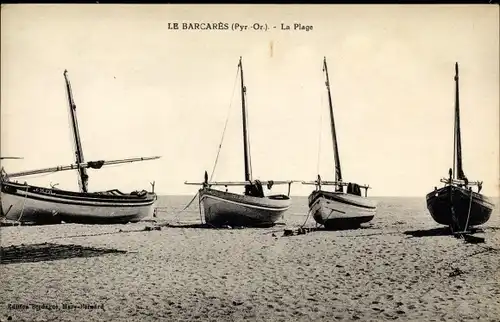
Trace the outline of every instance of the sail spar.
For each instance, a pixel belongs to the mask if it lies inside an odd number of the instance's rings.
[[[14,173],[3,173],[3,179],[18,177],[28,176],[32,175],[50,173],[55,172],[72,170],[77,169],[85,169],[89,168],[94,169],[99,169],[103,166],[116,165],[125,163],[129,163],[141,161],[153,160],[161,158],[161,156],[153,156],[149,157],[142,157],[122,159],[112,160],[104,160],[92,161],[81,163],[77,163],[64,166],[60,166],[38,169],[25,171]]]

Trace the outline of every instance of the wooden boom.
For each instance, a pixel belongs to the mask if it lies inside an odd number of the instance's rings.
[[[107,161],[103,160],[97,161],[91,161],[79,164],[77,163],[66,166],[61,166],[39,169],[7,174],[3,177],[7,178],[27,176],[37,174],[49,173],[53,172],[64,171],[86,168],[99,169],[105,165],[113,165],[140,161],[144,161],[158,159],[162,156],[154,156],[152,157],[142,157],[125,159],[111,160]]]
[[[253,181],[231,181],[223,182],[225,181],[217,182],[218,181],[212,182],[189,182],[187,181],[183,184],[190,185],[199,185],[220,186],[243,186],[251,184],[255,182],[255,180]],[[263,180],[265,181],[260,181],[261,184],[265,185],[269,184],[276,185],[291,184],[295,182],[299,182],[299,181],[292,180],[284,181]]]
[[[467,186],[478,186],[482,185],[482,181],[469,181],[454,179],[449,179],[443,178],[439,181],[446,184],[469,185]]]
[[[301,183],[305,185],[319,185],[317,184],[326,185],[344,186],[348,186],[349,183],[337,181],[320,181],[318,184],[318,181],[302,181]],[[368,185],[357,185],[361,188],[367,189],[371,189],[372,188]]]

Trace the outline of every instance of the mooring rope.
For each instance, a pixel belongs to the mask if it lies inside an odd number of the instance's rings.
[[[201,224],[203,224],[202,208],[201,198],[199,201],[198,208],[199,206],[199,210],[200,220]]]
[[[461,262],[465,259],[478,255],[490,252],[500,252],[500,249],[489,246],[476,245],[474,245],[483,250],[478,250],[470,254],[466,254],[447,263],[445,264],[449,267],[452,267],[455,263],[460,262]]]
[[[307,214],[306,218],[304,222],[300,227],[301,228],[303,228],[307,222],[310,215],[312,211],[311,210],[310,208]]]
[[[28,198],[28,196],[27,192],[28,194],[29,185],[26,186],[25,195],[23,201],[23,205],[21,211],[21,212],[17,220],[18,224],[21,225],[21,221],[20,221],[22,218],[24,212],[27,196]]]
[[[174,215],[174,219],[178,221],[178,216],[182,213],[187,209],[188,209],[193,202],[199,194],[199,192],[197,192],[194,196],[189,202],[182,210],[178,212]]]
[[[450,210],[452,215],[452,219],[455,224],[457,229],[461,229],[460,224],[458,220],[455,215],[455,211],[453,203],[453,187],[450,187]],[[453,229],[453,225],[451,223],[450,225],[451,230],[454,234],[455,233],[455,229]]]
[[[180,213],[186,210],[192,203],[196,198],[198,196],[199,192],[197,192],[191,200],[179,213]]]
[[[466,241],[465,238],[462,233],[466,233],[467,231],[470,217],[472,200],[473,194],[472,190],[470,190],[470,198],[469,203],[468,214],[466,222],[464,228],[460,227],[460,224],[457,218],[456,218],[453,204],[451,201],[451,208],[452,218],[455,223],[457,227],[460,231],[458,232],[459,234],[458,238],[463,239],[461,240]],[[453,234],[455,234],[455,230],[451,229]]]
[[[470,191],[470,200],[469,205],[468,214],[465,226],[464,231],[467,231],[468,227],[469,219],[470,219],[471,207],[473,197],[473,193],[471,189]]]

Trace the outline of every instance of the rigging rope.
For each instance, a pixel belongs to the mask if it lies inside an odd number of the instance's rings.
[[[307,214],[306,218],[304,222],[300,227],[301,228],[303,228],[306,224],[312,211],[311,210],[310,208]]]
[[[53,170],[55,171],[46,172],[48,173],[36,174],[31,174],[25,175],[22,177],[38,178],[47,176],[55,173],[59,171],[57,170]],[[8,173],[7,176],[8,178]]]
[[[67,138],[70,141],[69,144],[71,146],[72,152],[72,159],[76,161],[78,164],[78,160],[76,156],[77,151],[77,147],[75,134],[73,130],[68,131],[70,132]],[[67,121],[68,119],[68,127],[69,129],[73,129],[73,117],[71,113],[71,111],[69,111],[67,115],[68,116]],[[78,169],[78,166],[76,169],[76,173],[78,184],[78,186],[81,192],[81,190],[82,184]],[[67,95],[69,94],[68,92]]]
[[[239,69],[237,69],[231,97],[230,102],[227,113],[226,119],[218,149],[216,156],[216,157],[212,170],[209,181],[212,181],[218,161],[220,154],[226,131],[231,111],[232,103],[234,96],[234,95],[236,88],[237,80],[239,73]],[[174,215],[174,219],[178,221],[178,216],[191,206],[191,205],[196,198],[199,194],[199,190],[187,205],[180,211]],[[200,219],[202,223],[203,223],[201,211],[201,202],[199,202]]]
[[[239,73],[239,69],[238,67],[234,82],[233,89],[230,102],[226,119],[220,143],[218,149],[216,157],[213,168],[212,167],[212,172],[210,176],[210,181],[212,181],[218,161],[220,153],[224,139],[225,134],[229,119],[230,114],[235,91],[236,90],[236,86]]]
[[[320,163],[322,136],[322,125],[323,113],[323,109],[324,108],[320,108],[320,112],[319,131],[318,149],[317,164],[317,172],[319,175],[320,171]],[[321,95],[321,107],[323,106],[323,95]]]

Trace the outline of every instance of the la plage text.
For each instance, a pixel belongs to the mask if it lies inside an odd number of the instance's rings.
[[[282,23],[275,25],[269,25],[266,23],[261,23],[257,22],[248,24],[235,22],[231,23],[227,22],[169,22],[167,26],[169,30],[187,30],[210,31],[223,31],[227,30],[236,31],[268,31],[272,30],[283,31],[304,31],[308,32],[313,30],[314,26],[300,23]]]

